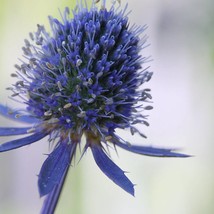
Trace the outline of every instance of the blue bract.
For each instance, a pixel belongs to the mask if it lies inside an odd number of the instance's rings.
[[[129,193],[134,195],[134,186],[124,173],[109,157],[105,148],[110,145],[117,146],[132,152],[145,155],[165,157],[187,157],[187,155],[176,153],[168,149],[162,149],[150,147],[131,145],[116,134],[115,129],[130,129],[132,134],[137,133],[145,137],[136,127],[137,123],[148,125],[144,111],[153,108],[147,104],[151,101],[150,90],[142,87],[144,83],[151,79],[152,73],[142,67],[148,58],[141,56],[141,50],[146,47],[146,36],[142,36],[146,27],[141,27],[129,24],[126,9],[115,8],[115,4],[107,11],[104,0],[100,9],[94,4],[88,9],[86,5],[78,4],[73,13],[73,18],[69,17],[69,11],[67,7],[62,17],[62,21],[49,17],[52,33],[48,33],[43,26],[39,25],[36,33],[30,33],[30,41],[25,39],[24,58],[21,65],[16,65],[17,72],[11,75],[19,79],[14,86],[9,88],[13,92],[12,97],[21,100],[27,107],[21,111],[15,111],[4,106],[0,106],[1,113],[11,118],[16,118],[22,122],[32,123],[29,127],[15,128],[1,127],[0,132],[1,136],[11,135],[30,134],[23,138],[11,141],[0,145],[0,152],[11,150],[37,141],[49,135],[49,142],[54,143],[54,148],[44,163],[39,174],[38,184],[41,197],[47,195],[42,213],[52,213],[55,208],[69,165],[74,157],[77,145],[81,143],[81,139],[84,134],[86,139],[83,152],[90,148],[98,167],[115,183]]]

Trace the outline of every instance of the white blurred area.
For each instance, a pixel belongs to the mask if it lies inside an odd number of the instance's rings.
[[[141,128],[142,132],[146,134],[149,138],[143,139],[138,136],[131,136],[128,132],[121,132],[123,137],[133,143],[178,148],[181,152],[193,155],[193,157],[185,159],[165,158],[153,158],[132,154],[118,149],[118,157],[112,149],[112,159],[124,170],[129,172],[128,176],[136,185],[136,194],[135,198],[127,194],[113,183],[99,170],[89,150],[78,165],[70,169],[70,173],[56,214],[88,214],[92,213],[113,214],[121,213],[128,214],[189,214],[214,213],[214,202],[213,139],[212,131],[214,124],[214,81],[214,44],[212,40],[214,33],[213,27],[214,21],[213,9],[214,5],[213,1],[192,0],[186,1],[128,0],[129,8],[132,12],[130,16],[130,23],[141,25],[147,24],[149,27],[146,32],[149,37],[148,41],[151,45],[141,53],[147,56],[152,55],[151,69],[154,73],[152,80],[144,86],[152,89],[153,103],[154,109],[148,112],[150,126]],[[23,40],[28,37],[29,31],[35,31],[37,23],[47,23],[47,15],[52,14],[58,16],[58,8],[64,9],[59,0],[36,1],[32,0],[11,0],[5,1],[1,0],[0,27],[0,102],[14,105],[8,98],[9,92],[5,90],[14,80],[10,77],[10,73],[14,72],[14,65],[22,55],[21,48],[24,44]],[[44,140],[15,151],[0,154],[0,213],[9,214],[39,213],[42,203],[37,190],[37,175],[45,158],[44,153],[48,153],[48,143]],[[0,126],[14,126],[18,124],[0,117]],[[72,1],[63,1],[63,5],[68,4]],[[126,0],[121,0],[125,6]],[[4,142],[7,138],[1,138]]]

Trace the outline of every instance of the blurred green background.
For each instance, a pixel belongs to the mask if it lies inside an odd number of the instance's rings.
[[[137,136],[132,137],[126,132],[121,132],[125,138],[135,143],[141,143],[159,146],[180,148],[184,152],[195,156],[187,159],[166,159],[145,157],[129,153],[118,149],[119,157],[112,151],[112,158],[123,170],[130,172],[128,176],[136,185],[136,198],[132,197],[126,193],[109,180],[97,167],[89,150],[79,164],[71,168],[56,214],[116,214],[121,213],[144,214],[199,214],[203,213],[210,214],[214,213],[214,175],[213,164],[214,158],[213,154],[214,100],[214,27],[214,2],[210,0],[203,1],[199,0],[179,1],[161,0],[128,0],[129,8],[132,12],[130,16],[130,22],[140,25],[147,24],[150,46],[141,53],[146,56],[152,55],[153,61],[149,63],[154,74],[152,81],[147,84],[152,90],[154,108],[150,113],[149,121],[150,127],[141,127],[142,131],[149,137],[145,140]],[[22,55],[21,48],[30,31],[36,31],[36,23],[48,25],[47,15],[60,17],[58,9],[62,10],[66,6],[73,7],[76,1],[67,0],[0,0],[0,103],[15,105],[8,100],[9,92],[4,89],[14,82],[9,74],[14,72],[14,65]],[[7,214],[38,214],[44,200],[39,198],[37,187],[37,175],[48,151],[48,144],[44,140],[26,147],[6,153],[0,154],[0,213]],[[1,117],[1,126],[18,126],[15,122],[9,121]],[[128,1],[122,0],[122,6]],[[4,143],[6,138],[1,138]]]

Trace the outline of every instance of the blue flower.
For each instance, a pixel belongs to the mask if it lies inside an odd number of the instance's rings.
[[[55,208],[70,164],[75,155],[76,149],[84,134],[86,138],[83,153],[90,147],[97,165],[113,182],[132,195],[134,195],[134,186],[125,174],[110,158],[106,148],[110,146],[117,147],[139,154],[160,157],[187,157],[187,155],[176,153],[169,149],[132,145],[116,134],[115,129],[129,129],[133,135],[137,133],[145,137],[136,127],[137,124],[149,125],[143,112],[153,108],[147,104],[151,101],[150,89],[146,89],[141,86],[152,78],[152,73],[141,67],[148,59],[140,54],[141,50],[146,47],[146,37],[141,37],[147,27],[130,26],[127,15],[126,9],[115,8],[115,4],[107,11],[104,0],[100,10],[93,3],[90,9],[79,3],[73,13],[73,18],[69,18],[69,8],[65,9],[61,22],[53,17],[49,17],[52,34],[48,33],[43,26],[39,25],[36,33],[30,33],[30,41],[25,39],[24,58],[21,65],[16,65],[16,73],[11,75],[19,80],[9,89],[13,92],[12,97],[21,100],[26,106],[25,110],[17,111],[0,105],[1,114],[14,119],[31,124],[27,127],[18,128],[0,127],[0,136],[21,135],[26,135],[25,137],[10,141],[0,145],[0,152],[11,150],[36,142],[48,136],[48,142],[52,143],[54,148],[45,161],[38,176],[38,184],[40,196],[47,196],[41,213],[53,213]]]

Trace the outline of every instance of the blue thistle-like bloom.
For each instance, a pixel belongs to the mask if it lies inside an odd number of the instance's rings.
[[[145,47],[146,37],[140,38],[146,27],[129,26],[126,10],[116,9],[114,4],[108,11],[105,7],[105,1],[99,10],[93,3],[90,9],[79,3],[73,13],[73,19],[69,18],[69,11],[67,7],[62,17],[62,22],[49,16],[52,33],[48,33],[43,26],[39,25],[36,33],[30,33],[30,41],[25,39],[24,58],[20,65],[15,66],[17,70],[12,76],[17,77],[18,81],[9,89],[13,91],[12,98],[19,97],[27,107],[21,111],[16,111],[0,105],[1,114],[11,118],[15,118],[21,122],[30,123],[29,127],[16,128],[0,127],[0,136],[20,135],[27,134],[24,138],[14,140],[0,145],[0,153],[36,142],[48,136],[48,141],[54,145],[54,149],[45,161],[38,176],[38,184],[40,196],[47,195],[42,213],[53,213],[55,208],[70,164],[75,154],[76,149],[83,135],[87,138],[83,153],[90,147],[97,165],[110,179],[127,192],[134,196],[134,186],[124,173],[109,157],[105,147],[113,145],[138,154],[161,157],[187,157],[187,155],[176,153],[168,149],[131,145],[116,134],[115,129],[130,129],[132,134],[139,133],[142,137],[146,137],[136,129],[136,124],[143,124],[148,125],[146,118],[141,112],[152,109],[148,104],[151,99],[150,90],[140,87],[151,79],[152,73],[141,67],[148,60],[139,53]]]

